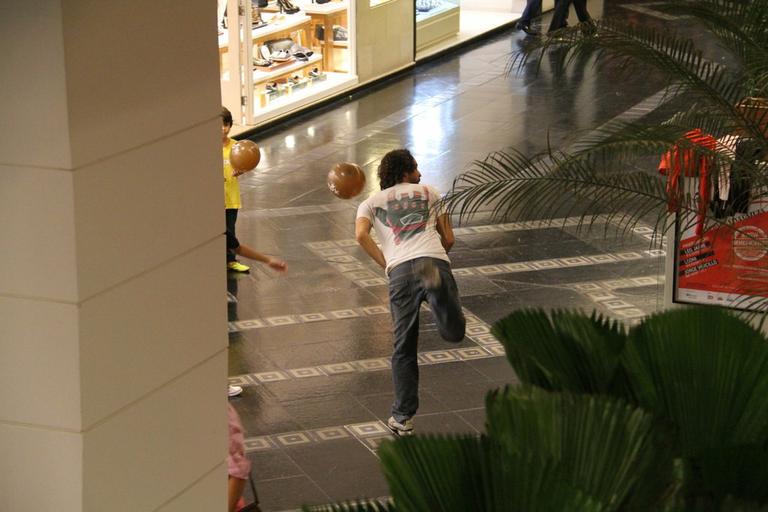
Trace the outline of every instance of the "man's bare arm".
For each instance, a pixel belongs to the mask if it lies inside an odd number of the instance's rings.
[[[355,236],[358,243],[373,260],[383,268],[386,268],[386,261],[382,252],[370,236],[370,230],[372,225],[369,219],[362,217],[357,219],[355,225]]]
[[[436,225],[437,232],[440,236],[441,243],[447,253],[450,251],[455,242],[455,237],[452,228],[450,217],[448,214],[443,214],[438,217]]]

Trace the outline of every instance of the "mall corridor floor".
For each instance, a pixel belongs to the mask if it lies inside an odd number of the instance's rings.
[[[281,276],[253,262],[251,274],[228,274],[230,383],[245,387],[242,395],[231,400],[245,423],[247,449],[264,511],[279,511],[361,497],[380,498],[389,494],[376,454],[377,446],[391,435],[385,426],[393,396],[390,363],[392,336],[385,274],[360,250],[353,236],[356,205],[377,188],[376,167],[383,153],[398,147],[410,148],[418,162],[423,181],[446,193],[456,176],[493,151],[514,148],[530,155],[551,147],[565,149],[594,128],[616,117],[641,115],[649,110],[663,84],[645,75],[630,77],[618,85],[610,73],[583,61],[562,69],[555,59],[545,61],[537,75],[531,66],[518,74],[505,72],[511,53],[526,43],[522,33],[509,31],[452,55],[418,66],[415,70],[354,97],[252,137],[262,148],[263,159],[256,171],[240,179],[243,203],[237,226],[240,241],[288,261],[289,273]],[[548,225],[536,219],[515,219],[503,224],[490,224],[481,217],[455,228],[457,242],[450,255],[468,322],[465,340],[457,345],[441,341],[429,312],[423,310],[419,350],[421,406],[413,424],[418,433],[480,433],[484,427],[484,397],[487,391],[516,381],[499,342],[490,333],[491,324],[519,307],[580,308],[631,323],[661,307],[664,249],[650,244],[651,228],[639,225],[623,243],[605,238],[600,224],[591,232],[577,232],[572,222]],[[339,200],[326,188],[326,173],[335,163],[345,161],[359,163],[368,177],[365,191],[353,200]],[[648,17],[650,23],[663,22],[623,4],[610,4],[605,14]]]

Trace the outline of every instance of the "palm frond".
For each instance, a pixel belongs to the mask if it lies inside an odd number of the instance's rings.
[[[621,325],[596,314],[589,317],[579,312],[560,310],[549,313],[539,309],[515,311],[494,324],[492,332],[504,345],[508,360],[522,381],[550,390],[565,390],[578,393],[610,393],[627,389],[618,368],[625,341],[625,334]]]
[[[382,443],[379,453],[394,502],[398,509],[413,512],[447,512],[519,510],[577,510],[587,512],[601,512],[606,510],[602,504],[563,481],[560,468],[555,462],[534,454],[524,455],[504,453],[495,441],[486,437],[462,436],[436,436],[428,435],[402,438]]]
[[[728,443],[743,444],[761,442],[768,438],[768,340],[758,331],[725,310],[717,308],[694,307],[667,311],[650,316],[631,331],[622,359],[638,402],[645,407],[673,421],[679,427],[680,445],[684,453],[694,455],[703,449]]]
[[[652,415],[619,399],[590,395],[573,395],[565,393],[551,393],[535,388],[512,389],[507,387],[502,391],[490,392],[486,399],[488,435],[500,442],[508,453],[536,453],[560,463],[563,478],[574,487],[598,499],[611,510],[654,510],[665,499],[672,482],[672,458],[655,429]]]
[[[565,215],[578,218],[579,228],[592,225],[608,216],[608,220],[627,232],[645,215],[650,213],[656,216],[654,223],[657,229],[664,231],[670,227],[664,209],[668,201],[664,184],[660,178],[642,171],[632,171],[619,174],[603,174],[589,163],[567,154],[555,154],[532,160],[514,150],[509,152],[492,153],[485,160],[474,162],[474,167],[457,178],[451,190],[444,199],[444,206],[450,213],[458,213],[459,222],[463,222],[480,212],[487,212],[494,221],[502,221],[514,218],[554,218]],[[683,210],[696,211],[693,199],[679,207]]]

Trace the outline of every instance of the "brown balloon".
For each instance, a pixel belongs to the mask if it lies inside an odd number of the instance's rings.
[[[345,163],[337,163],[329,172],[327,176],[327,184],[329,189],[338,197],[344,199],[348,199],[356,196],[362,191],[365,185],[365,174],[359,166],[353,163],[343,162]]]
[[[249,171],[255,168],[258,164],[260,160],[260,151],[257,145],[253,142],[249,140],[242,140],[235,143],[231,148],[229,160],[231,165],[234,170],[241,172]]]

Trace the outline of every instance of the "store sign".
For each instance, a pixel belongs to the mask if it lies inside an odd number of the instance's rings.
[[[751,213],[725,219],[726,224],[718,224],[711,221],[702,235],[696,235],[693,226],[681,232],[678,227],[676,257],[675,302],[717,305],[741,309],[764,310],[768,307],[768,209],[761,209]]]

